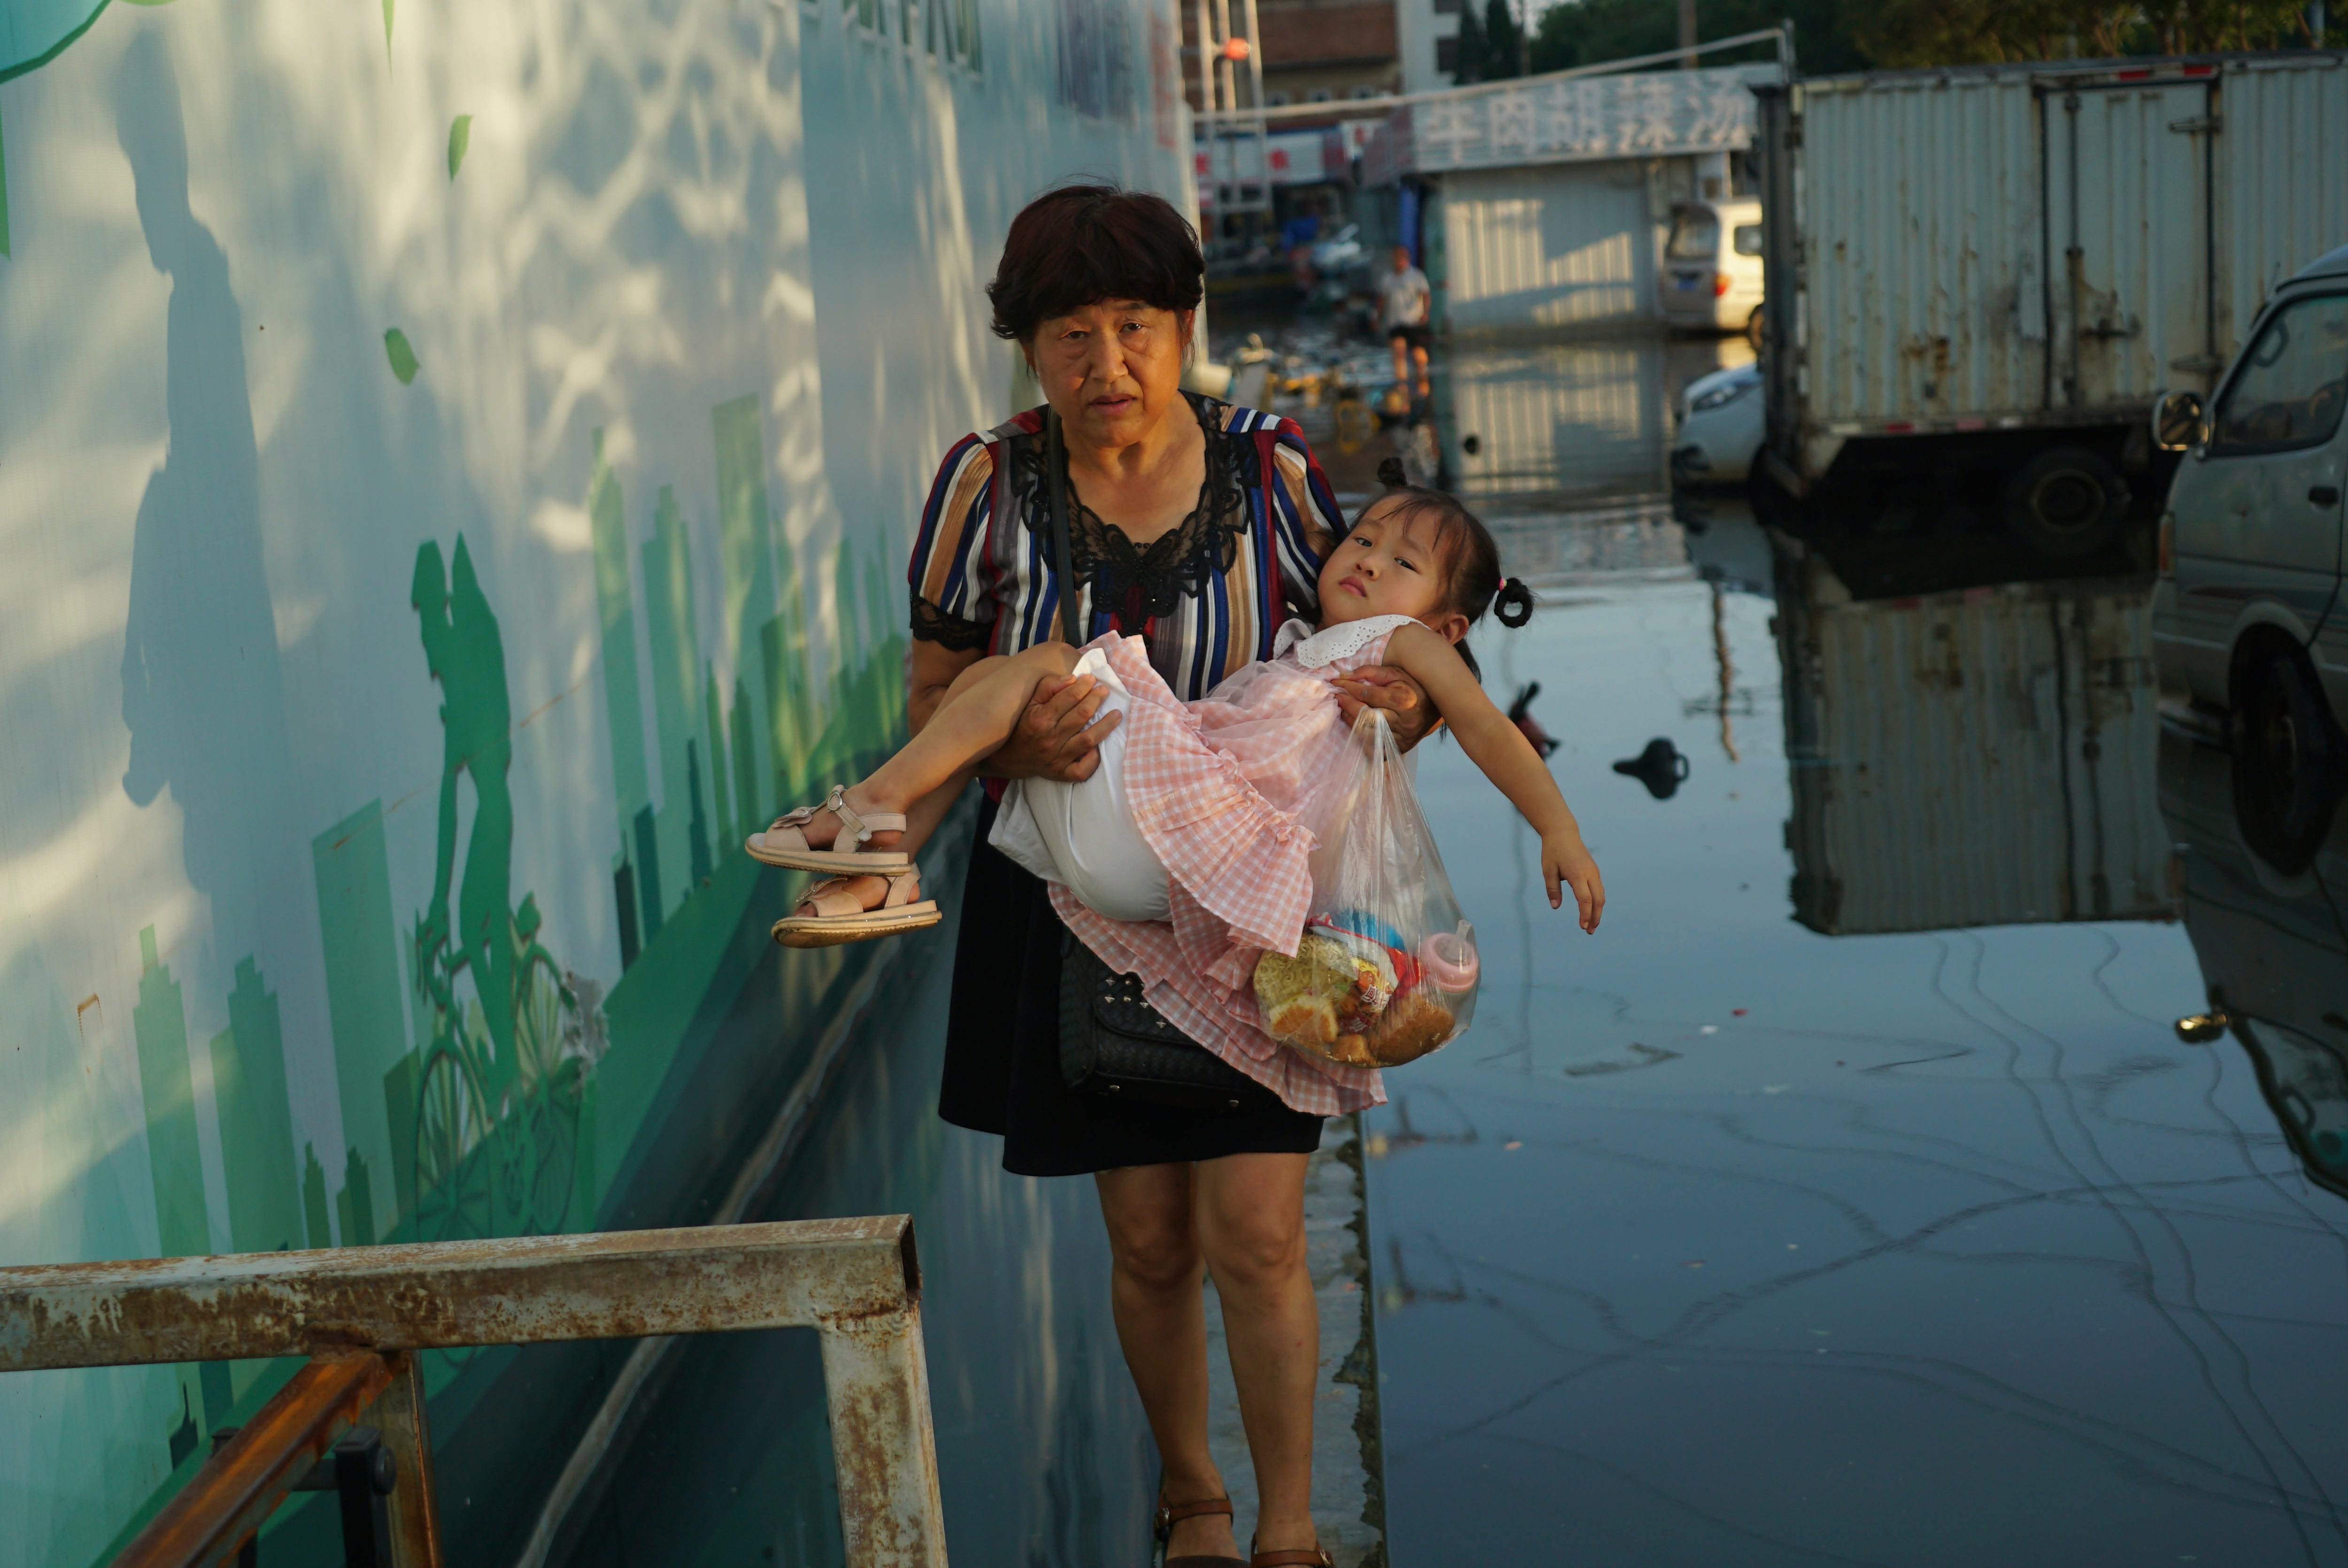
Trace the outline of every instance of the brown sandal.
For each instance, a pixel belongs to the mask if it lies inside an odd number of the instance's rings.
[[[1233,1508],[1228,1497],[1203,1499],[1179,1504],[1169,1504],[1161,1495],[1153,1523],[1153,1534],[1161,1550],[1169,1542],[1174,1524],[1186,1519],[1209,1514],[1233,1515]],[[1164,1557],[1161,1568],[1249,1568],[1245,1559],[1216,1555],[1188,1554],[1180,1558]]]
[[[1310,1549],[1285,1549],[1268,1551],[1256,1551],[1251,1539],[1248,1568],[1334,1568],[1333,1561],[1325,1551],[1316,1546]]]

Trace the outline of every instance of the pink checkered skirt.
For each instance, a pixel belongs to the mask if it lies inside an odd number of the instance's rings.
[[[1110,635],[1095,641],[1134,698],[1124,719],[1125,784],[1138,831],[1168,868],[1171,915],[1169,922],[1120,922],[1097,915],[1056,883],[1051,889],[1053,907],[1071,930],[1116,971],[1139,975],[1151,1005],[1200,1044],[1272,1090],[1292,1108],[1325,1116],[1384,1102],[1380,1073],[1300,1057],[1264,1034],[1251,979],[1257,958],[1267,948],[1292,955],[1312,907],[1311,829],[1354,775],[1359,755],[1339,708],[1334,678],[1383,660],[1387,636],[1330,665],[1306,671],[1289,657],[1244,666],[1196,703],[1180,702],[1148,661],[1142,639]]]

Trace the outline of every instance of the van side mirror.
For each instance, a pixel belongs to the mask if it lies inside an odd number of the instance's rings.
[[[2188,389],[2163,393],[2155,400],[2150,417],[2152,443],[2161,451],[2184,452],[2204,441],[2204,406],[2200,395]]]

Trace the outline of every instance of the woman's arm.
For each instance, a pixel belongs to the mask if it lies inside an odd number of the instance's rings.
[[[950,648],[942,642],[916,640],[911,642],[907,664],[908,708],[911,732],[917,734],[923,730],[955,678],[986,654],[983,646],[965,649]]]
[[[1602,912],[1605,894],[1597,866],[1583,844],[1577,823],[1546,764],[1519,731],[1491,701],[1450,642],[1422,625],[1398,628],[1388,643],[1387,661],[1416,681],[1447,721],[1464,751],[1542,835],[1542,870],[1552,908],[1562,906],[1561,885],[1572,887],[1583,930],[1594,932]]]

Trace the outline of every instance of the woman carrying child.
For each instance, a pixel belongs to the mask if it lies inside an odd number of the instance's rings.
[[[1204,266],[1189,227],[1159,198],[1080,186],[1045,195],[1015,220],[991,292],[999,333],[1020,344],[1048,404],[948,453],[923,515],[912,566],[912,719],[919,735],[947,724],[906,766],[945,775],[903,803],[901,830],[879,805],[835,849],[890,874],[845,876],[821,890],[794,918],[864,920],[920,907],[917,886],[888,866],[932,832],[973,762],[983,775],[1076,784],[1091,775],[1120,718],[1094,716],[1113,694],[1131,714],[1135,685],[1155,682],[1154,706],[1177,712],[1245,667],[1272,658],[1283,622],[1318,614],[1319,558],[1344,523],[1294,424],[1179,391]],[[1262,1565],[1322,1563],[1309,1508],[1317,1328],[1303,1237],[1303,1181],[1324,1114],[1363,1099],[1323,1075],[1282,1109],[1210,1115],[1077,1097],[1058,1075],[1058,970],[1064,927],[1046,883],[989,845],[993,804],[982,815],[965,887],[941,1112],[950,1122],[1004,1135],[1004,1167],[1029,1175],[1094,1173],[1110,1240],[1117,1327],[1165,1467],[1158,1529],[1172,1563],[1240,1564],[1220,1477],[1208,1452],[1202,1270],[1213,1268],[1261,1499],[1251,1560]],[[1347,717],[1365,702],[1383,709],[1406,746],[1436,722],[1423,686],[1359,651],[1334,688]],[[1066,435],[1072,563],[1066,580],[1053,568],[1041,435],[1050,415]],[[1064,591],[1076,593],[1078,624],[1104,645],[1094,667],[1117,679],[1069,678],[1075,650],[1053,643]],[[809,810],[758,838],[824,854],[846,814]]]

